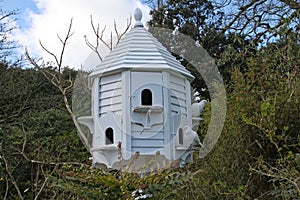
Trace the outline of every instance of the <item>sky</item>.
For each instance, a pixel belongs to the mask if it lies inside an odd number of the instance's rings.
[[[95,65],[97,61],[90,62],[91,58],[95,59],[95,55],[91,55],[92,51],[87,46],[84,39],[85,34],[91,42],[95,41],[95,36],[92,31],[91,22],[91,15],[95,24],[98,22],[101,30],[106,26],[105,36],[108,40],[115,21],[120,32],[125,29],[128,19],[133,15],[134,11],[137,7],[141,8],[143,12],[143,23],[145,24],[150,18],[149,14],[150,8],[137,0],[0,0],[1,9],[8,11],[14,9],[19,9],[17,24],[19,29],[14,32],[12,36],[13,40],[18,41],[22,46],[18,53],[23,55],[26,47],[30,54],[35,57],[43,57],[45,61],[49,61],[53,60],[51,56],[44,51],[40,46],[39,41],[49,50],[56,55],[60,55],[62,47],[58,37],[65,38],[71,19],[73,20],[72,30],[73,34],[69,41],[65,52],[65,56],[62,64],[74,68],[79,68],[84,65]],[[85,66],[89,68],[94,66]],[[133,18],[132,24],[135,23]]]

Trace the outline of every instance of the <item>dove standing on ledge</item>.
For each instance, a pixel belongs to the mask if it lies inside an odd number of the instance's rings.
[[[191,106],[192,117],[200,117],[201,114],[204,108],[206,103],[207,103],[207,100],[202,100],[198,103],[193,103]]]
[[[187,146],[191,147],[192,148],[202,147],[203,146],[202,143],[201,143],[197,133],[190,128],[189,126],[185,126],[183,129],[184,137],[184,145]]]

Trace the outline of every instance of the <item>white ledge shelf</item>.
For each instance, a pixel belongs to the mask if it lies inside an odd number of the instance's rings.
[[[93,151],[104,151],[102,150],[107,151],[115,151],[119,148],[117,146],[113,145],[107,145],[105,146],[97,147],[90,150]]]
[[[190,147],[184,146],[179,145],[181,146],[177,146],[176,145],[175,150],[180,151],[192,150],[196,150],[197,148]]]
[[[136,112],[145,113],[150,111],[151,112],[159,113],[163,112],[163,106],[159,105],[150,105],[152,106],[148,105],[150,106],[146,105],[141,105],[133,107],[133,112]]]
[[[192,120],[197,121],[204,121],[204,119],[200,117],[192,117]]]

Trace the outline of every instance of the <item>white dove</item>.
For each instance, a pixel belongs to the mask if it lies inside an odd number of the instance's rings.
[[[191,106],[192,117],[200,117],[201,114],[204,108],[206,103],[207,103],[207,100],[202,100],[198,103],[193,103]]]
[[[189,126],[185,126],[183,129],[184,137],[184,145],[187,146],[191,147],[192,148],[201,147],[203,146],[202,143],[201,143],[197,133],[190,128]]]

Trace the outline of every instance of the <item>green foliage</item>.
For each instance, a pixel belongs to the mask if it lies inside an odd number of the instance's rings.
[[[12,173],[17,180],[21,191],[28,191],[23,196],[30,198],[34,196],[40,188],[45,178],[55,170],[65,163],[74,163],[78,165],[84,165],[87,161],[88,155],[75,130],[67,112],[65,111],[51,109],[46,111],[32,114],[25,117],[21,127],[15,126],[4,126],[1,128],[2,154],[9,161],[10,169],[14,169]],[[1,170],[3,175],[9,172],[6,172]],[[12,186],[10,186],[10,190],[14,190]],[[47,188],[44,188],[45,192],[47,192]],[[7,188],[3,186],[2,189]]]
[[[189,184],[194,184],[193,177],[197,174],[188,172],[181,169],[171,169],[166,171],[154,172],[142,176],[135,173],[115,172],[104,172],[98,169],[92,169],[81,167],[80,169],[73,166],[64,166],[56,176],[51,176],[51,186],[53,190],[58,191],[58,195],[62,195],[68,191],[69,198],[72,197],[83,199],[132,199],[137,197],[140,195],[138,190],[141,189],[143,190],[142,194],[151,194],[152,198],[150,199],[167,199],[182,198],[187,195],[182,196],[182,194],[189,186]]]
[[[0,120],[0,157],[1,155],[0,163],[1,167],[0,172],[0,182],[1,186],[0,193],[2,198],[21,198],[20,194],[17,196],[18,190],[24,199],[33,199],[38,193],[41,188],[45,187],[45,193],[49,192],[43,184],[47,178],[46,174],[51,174],[56,167],[59,167],[65,163],[77,163],[83,166],[87,161],[88,155],[77,134],[69,115],[66,111],[61,97],[58,90],[39,72],[32,69],[10,68],[6,65],[1,65],[1,88],[0,86],[1,94],[0,99],[1,103]]]
[[[215,10],[213,5],[211,1],[204,0],[202,1],[173,0],[172,0],[169,0],[165,5],[157,10],[153,10],[151,14],[152,16],[152,20],[150,20],[149,25],[157,27],[163,27],[168,28],[173,30],[176,27],[178,27],[180,32],[187,35],[191,36],[193,40],[200,41],[201,45],[204,41],[204,36],[208,35],[209,31],[221,25],[224,13]]]
[[[0,114],[0,122],[5,123],[15,123],[15,121],[22,118],[23,114],[28,113],[32,111],[48,109],[53,108],[59,108],[63,107],[63,101],[56,88],[54,88],[42,74],[33,69],[28,69],[24,70],[20,68],[11,68],[4,64],[0,64],[0,77],[1,75],[0,84],[1,85],[0,92],[1,93],[0,100],[1,107]]]
[[[204,187],[205,196],[224,199],[251,199],[255,198],[272,199],[294,199],[300,195],[299,190],[300,182],[299,154],[300,148],[299,144],[300,98],[300,81],[299,68],[300,64],[299,55],[299,43],[291,38],[284,43],[275,43],[248,54],[243,62],[236,62],[232,74],[232,83],[228,86],[227,117],[224,129],[217,146],[201,163],[205,179],[199,179]],[[240,57],[240,51],[231,51],[231,57]]]

